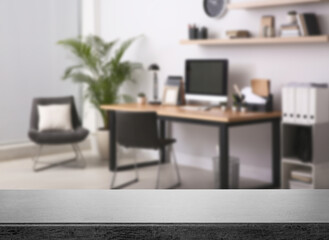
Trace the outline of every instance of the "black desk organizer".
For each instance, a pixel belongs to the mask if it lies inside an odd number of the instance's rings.
[[[266,99],[266,103],[264,104],[250,104],[246,103],[247,110],[253,112],[269,112],[273,111],[273,96],[272,94],[268,97],[263,99]]]

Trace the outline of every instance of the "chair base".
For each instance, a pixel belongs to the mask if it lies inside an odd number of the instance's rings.
[[[116,175],[118,171],[118,167],[116,164],[115,170],[113,174],[111,185],[110,189],[121,189],[128,186],[133,184],[139,181],[139,176],[137,164],[137,159],[135,158],[134,166],[135,172],[135,179],[132,180],[122,184],[118,186],[115,186]]]
[[[136,179],[134,179],[125,183],[124,183],[120,185],[111,187],[111,189],[122,189],[133,184],[137,183],[139,180],[137,177]]]
[[[177,182],[177,183],[172,185],[172,186],[165,188],[168,189],[176,189],[181,186],[181,182]]]
[[[80,159],[82,164],[80,167],[83,168],[87,167],[86,166],[86,162],[85,160],[78,144],[72,144],[72,147],[75,154],[75,157],[71,159],[66,160],[50,164],[46,164],[46,166],[41,167],[37,167],[40,162],[41,161],[39,161],[43,146],[44,145],[40,145],[37,150],[37,152],[34,158],[32,159],[34,163],[33,166],[33,168],[34,172],[38,172],[46,170],[52,168],[60,166],[65,165],[72,162],[79,162]]]
[[[173,189],[178,188],[181,184],[181,178],[178,165],[177,160],[173,147],[171,147],[171,151],[172,155],[173,163],[177,177],[177,183],[176,183],[169,187],[165,188],[166,189]],[[156,189],[159,189],[160,187],[160,174],[161,162],[159,162],[158,169],[156,185]]]
[[[121,189],[138,182],[139,181],[138,166],[137,160],[135,159],[134,167],[135,169],[135,179],[132,180],[124,183],[118,186],[113,186],[115,185],[116,175],[118,171],[118,167],[116,165],[113,175],[110,189]],[[174,189],[179,187],[180,185],[181,187],[181,179],[177,162],[176,156],[174,151],[172,147],[171,150],[171,151],[176,174],[177,174],[177,183],[174,184],[169,187],[165,188],[166,189]],[[162,165],[161,161],[159,161],[158,166],[158,168],[156,180],[156,189],[159,189],[160,185],[160,179],[161,165]]]

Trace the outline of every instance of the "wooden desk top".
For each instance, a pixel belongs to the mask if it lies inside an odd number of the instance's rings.
[[[325,190],[209,190],[122,190],[118,191],[104,190],[40,190],[38,191],[0,191],[0,224],[18,223],[25,224],[47,224],[118,223],[228,223],[329,223],[329,210],[328,205],[329,191]]]
[[[214,108],[209,111],[197,111],[185,110],[178,106],[147,105],[129,104],[118,104],[116,105],[105,105],[101,106],[102,109],[108,111],[112,110],[117,111],[152,111],[156,112],[160,116],[197,120],[216,122],[228,122],[226,123],[236,122],[253,121],[269,119],[280,118],[281,116],[281,112],[269,112],[265,113],[259,112],[248,112],[244,113],[238,112],[233,112],[230,110],[222,111],[218,108]]]

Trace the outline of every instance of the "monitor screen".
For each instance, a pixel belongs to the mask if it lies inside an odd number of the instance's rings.
[[[226,96],[227,94],[228,63],[228,60],[186,60],[186,93],[189,94],[205,95],[222,96]]]

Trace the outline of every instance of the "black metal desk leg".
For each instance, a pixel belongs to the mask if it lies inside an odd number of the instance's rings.
[[[116,124],[115,111],[109,111],[109,117],[110,135],[109,133],[110,141],[110,146],[109,144],[110,154],[109,165],[110,171],[114,171],[116,166],[117,159],[116,158]]]
[[[272,177],[273,187],[276,188],[280,187],[280,157],[281,153],[280,148],[280,119],[274,119],[272,123]]]
[[[222,189],[228,189],[229,187],[229,127],[225,124],[221,124],[220,127],[219,145],[220,147],[220,162],[219,167],[220,165],[220,172],[219,170],[220,176],[220,181],[219,188]]]
[[[159,121],[160,127],[160,136],[162,139],[166,138],[166,124],[165,120],[160,119]],[[166,148],[164,147],[165,148],[161,148],[160,153],[160,157],[161,163],[166,163]]]

